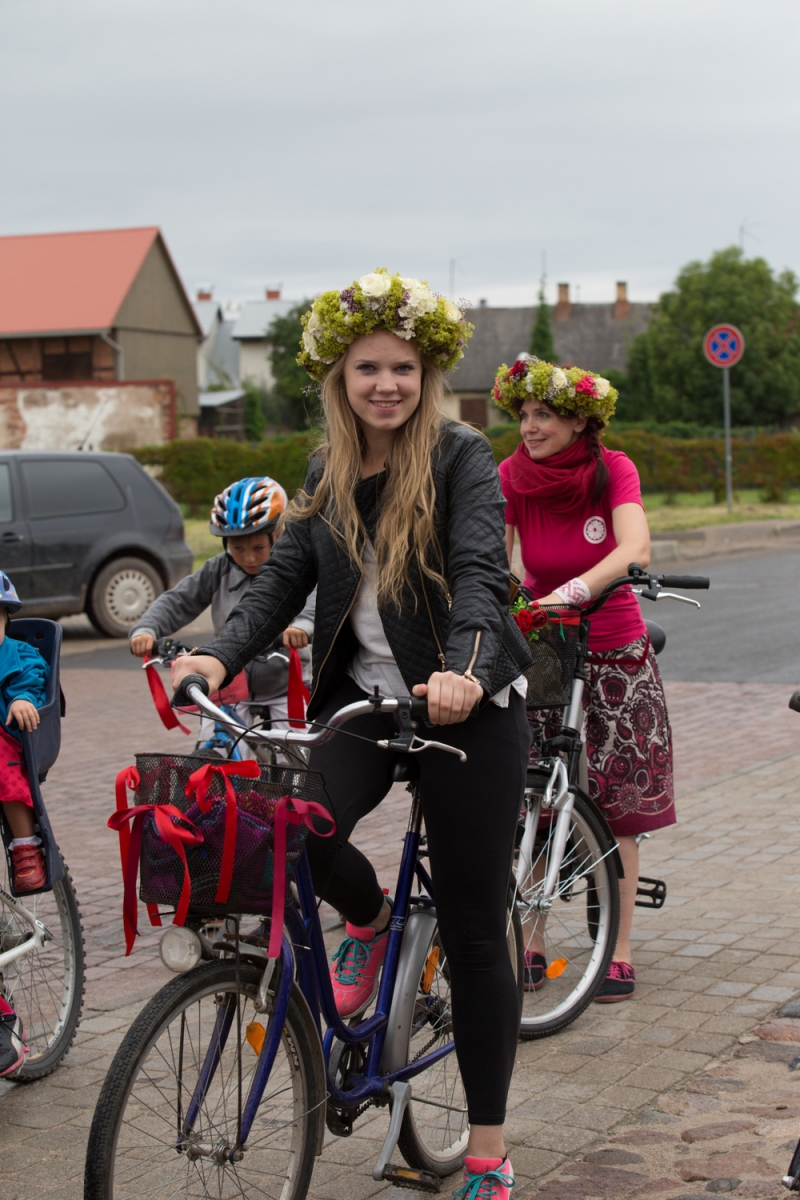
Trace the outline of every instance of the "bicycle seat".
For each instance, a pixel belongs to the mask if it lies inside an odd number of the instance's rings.
[[[417,759],[408,754],[396,756],[392,765],[391,779],[393,783],[401,783],[414,782],[419,779],[419,763]]]
[[[667,637],[665,630],[657,623],[647,619],[645,622],[653,651],[657,656],[664,648],[666,643]]]

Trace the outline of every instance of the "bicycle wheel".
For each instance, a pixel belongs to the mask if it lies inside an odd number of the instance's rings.
[[[22,1082],[43,1078],[54,1070],[66,1054],[74,1039],[81,1015],[85,976],[84,944],[80,912],[71,877],[64,865],[64,877],[49,891],[18,898],[29,912],[45,926],[49,936],[40,948],[13,960],[0,970],[0,990],[12,1005],[23,1024],[26,1042],[30,1051],[21,1067],[10,1078]],[[6,856],[0,852],[0,953],[10,950],[33,938],[29,927],[2,896],[9,889]]]
[[[463,1164],[469,1132],[466,1099],[457,1058],[453,1051],[412,1080],[412,1096],[405,1113],[397,1146],[410,1167],[446,1176],[460,1169]],[[406,1062],[411,1062],[450,1042],[453,1038],[451,1008],[450,971],[437,926],[433,932],[417,989]],[[510,896],[507,941],[513,969],[521,994],[522,986],[522,946],[521,927]]]
[[[574,1021],[587,1007],[606,976],[616,942],[619,923],[619,891],[617,870],[613,852],[614,844],[593,811],[593,807],[581,794],[577,794],[552,906],[542,912],[539,907],[543,886],[552,858],[556,815],[540,811],[540,796],[535,794],[528,801],[535,805],[534,818],[539,826],[529,871],[524,879],[516,881],[516,907],[521,919],[525,951],[541,951],[543,944],[547,967],[542,985],[536,990],[524,990],[520,1036],[524,1040],[550,1035]]]
[[[229,960],[204,963],[167,984],[140,1013],[117,1051],[99,1097],[88,1141],[84,1200],[175,1200],[182,1198],[305,1200],[323,1131],[325,1091],[317,1033],[308,1006],[294,986],[280,1046],[247,1142],[231,1162],[229,1153],[237,1144],[239,1104],[245,1104],[268,1017],[253,1008],[261,976],[259,968],[240,964],[238,992],[236,964]],[[220,1009],[226,1008],[230,1021],[216,1070],[208,1077]],[[183,1119],[197,1090],[200,1109],[188,1132]],[[237,1000],[241,1006],[241,1042],[237,1034]]]

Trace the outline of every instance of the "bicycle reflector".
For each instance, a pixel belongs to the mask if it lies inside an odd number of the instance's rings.
[[[192,969],[200,960],[202,952],[202,946],[198,935],[190,929],[172,925],[165,930],[159,942],[159,955],[164,965],[170,970],[176,973],[184,973]]]

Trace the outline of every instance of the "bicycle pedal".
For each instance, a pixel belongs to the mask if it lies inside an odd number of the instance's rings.
[[[390,1163],[383,1169],[383,1179],[398,1188],[402,1188],[437,1194],[441,1192],[442,1180],[435,1174],[422,1170],[417,1170],[404,1166],[400,1166]]]
[[[639,877],[636,896],[644,898],[635,900],[636,906],[658,909],[663,907],[666,899],[667,886],[665,881],[647,877]]]

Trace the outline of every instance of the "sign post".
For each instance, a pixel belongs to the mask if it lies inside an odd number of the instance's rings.
[[[713,326],[706,334],[703,341],[703,351],[706,358],[711,364],[722,369],[723,379],[724,449],[725,465],[726,497],[727,512],[731,513],[733,500],[732,473],[731,422],[729,371],[731,367],[740,361],[744,352],[745,345],[743,336],[736,326],[725,323]]]

